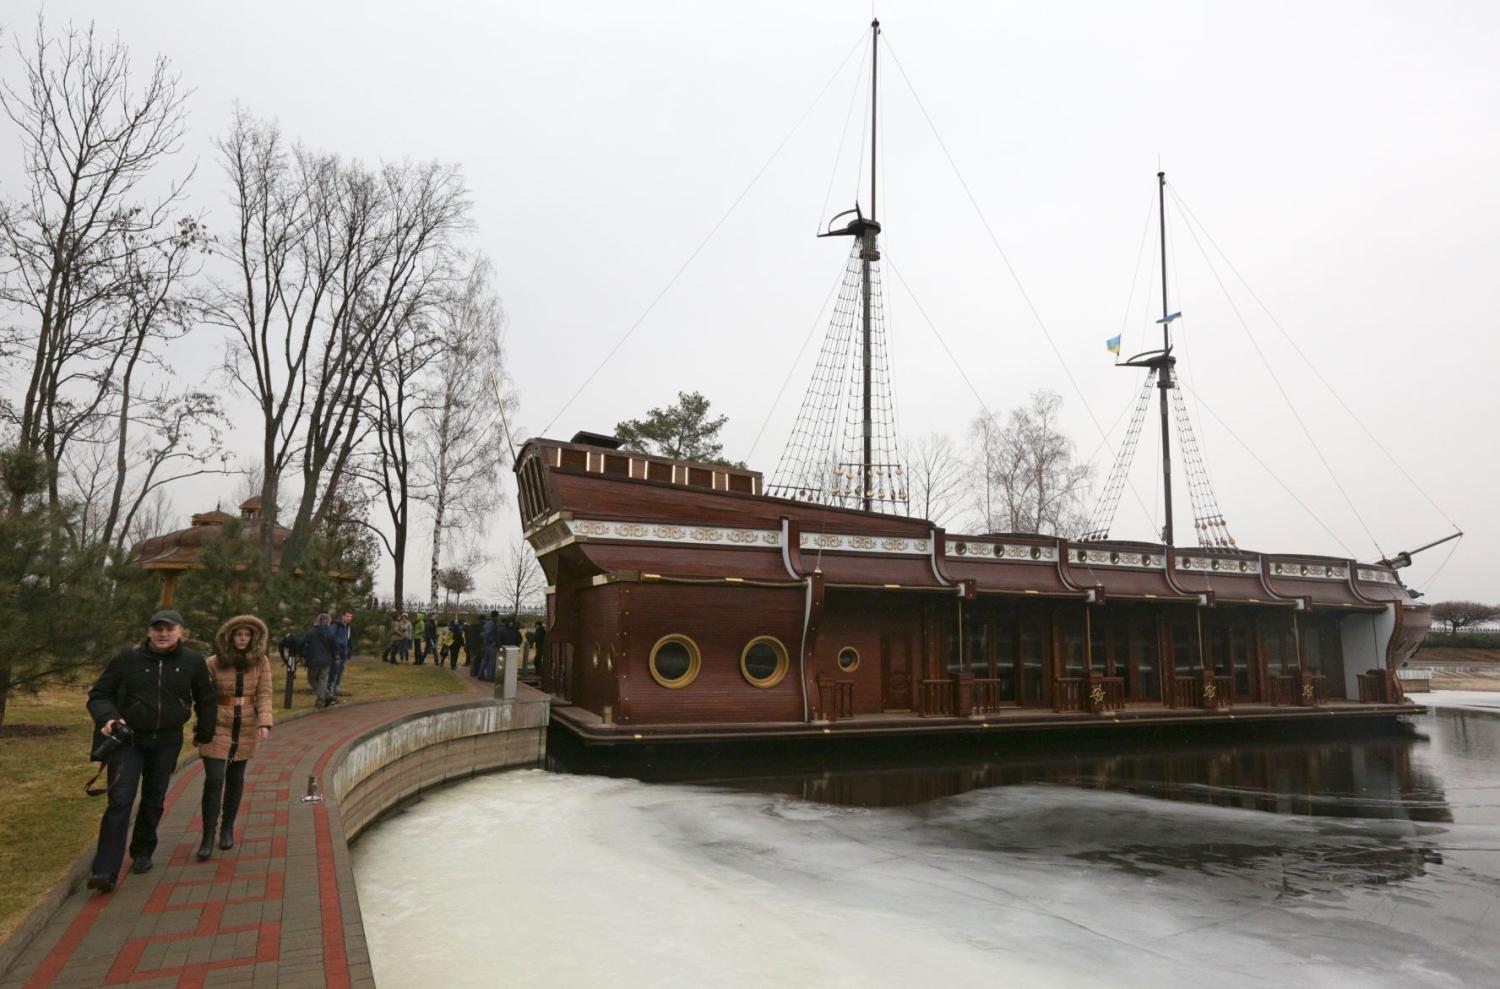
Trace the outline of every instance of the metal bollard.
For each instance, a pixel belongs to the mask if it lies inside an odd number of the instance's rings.
[[[319,789],[319,781],[316,775],[310,774],[308,777],[307,790],[306,794],[301,798],[301,802],[306,803],[325,803],[325,798]]]

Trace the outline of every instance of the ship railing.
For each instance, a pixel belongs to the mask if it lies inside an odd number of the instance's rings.
[[[987,678],[975,677],[972,682],[972,714],[986,714],[995,713],[1004,708],[1014,708],[1015,704],[1002,701],[1002,681],[997,678]]]
[[[1304,673],[1299,690],[1299,703],[1305,706],[1317,706],[1326,703],[1327,695],[1326,676],[1319,674]]]
[[[1271,701],[1274,706],[1292,706],[1300,703],[1300,694],[1301,674],[1274,674],[1270,676],[1271,694]]]
[[[1125,692],[1124,679],[1120,677],[1094,677],[1088,690],[1088,708],[1096,712],[1124,710],[1125,702]]]
[[[853,718],[853,701],[854,681],[827,674],[818,674],[816,678],[818,694],[818,709],[822,719],[830,721]]]
[[[1085,703],[1086,698],[1085,679],[1078,677],[1070,677],[1056,679],[1054,687],[1054,712],[1081,712],[1086,710]]]
[[[1228,675],[1212,675],[1207,678],[1205,688],[1203,692],[1202,706],[1211,709],[1223,708],[1232,706],[1233,700],[1233,677]],[[1211,692],[1207,687],[1212,687]]]
[[[918,681],[918,715],[924,717],[952,717],[955,709],[954,698],[955,679],[950,678],[922,679]]]
[[[1390,703],[1390,693],[1385,672],[1380,670],[1373,670],[1357,675],[1359,694],[1360,703]]]
[[[1204,681],[1202,677],[1197,675],[1190,675],[1186,676],[1174,675],[1171,679],[1171,704],[1172,708],[1195,707],[1202,707],[1204,699]]]

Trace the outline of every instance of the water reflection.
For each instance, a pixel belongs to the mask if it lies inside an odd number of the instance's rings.
[[[700,783],[789,796],[844,807],[905,807],[984,788],[1044,783],[1293,815],[1445,822],[1453,820],[1439,777],[1413,756],[1428,739],[1405,725],[1352,738],[1328,733],[1252,738],[1071,740],[1061,742],[936,740],[860,747],[685,750],[663,749],[603,755],[583,750],[560,732],[549,739],[549,769],[632,777],[648,781]],[[1472,751],[1495,745],[1495,729],[1469,732],[1464,711],[1440,712],[1458,749]]]
[[[797,748],[641,751],[602,759],[561,739],[549,739],[552,769],[702,785],[789,797],[844,808],[916,807],[974,791],[1040,785],[1126,794],[1321,820],[1295,840],[1250,826],[1205,835],[1154,821],[1095,820],[1083,804],[1068,818],[1030,819],[1012,803],[978,801],[974,808],[994,807],[956,822],[935,812],[927,827],[944,832],[946,846],[1017,856],[1051,856],[1143,877],[1181,871],[1242,880],[1295,897],[1413,879],[1444,859],[1437,836],[1455,819],[1436,762],[1490,759],[1500,739],[1500,718],[1446,709],[1420,719],[1421,730],[1406,724],[1353,736],[1325,729],[1288,735],[1122,738],[1110,740],[947,742],[846,747],[837,750]],[[1112,839],[1101,846],[1089,839],[1103,833]]]

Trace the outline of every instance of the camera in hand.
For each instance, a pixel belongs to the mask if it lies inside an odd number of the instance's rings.
[[[116,751],[122,747],[132,743],[134,737],[132,729],[122,721],[116,721],[110,734],[102,734],[101,739],[91,754],[92,761],[104,761]]]

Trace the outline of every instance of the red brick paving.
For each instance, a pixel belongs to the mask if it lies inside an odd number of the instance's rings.
[[[194,857],[200,834],[201,764],[196,762],[181,772],[169,790],[154,871],[137,877],[125,869],[115,892],[107,896],[80,889],[70,897],[47,928],[0,978],[0,987],[203,986],[374,986],[349,859],[336,801],[310,805],[300,801],[309,773],[321,777],[338,748],[369,729],[411,713],[473,702],[472,693],[349,706],[297,719],[276,728],[250,764],[236,830],[236,847],[199,864]]]

